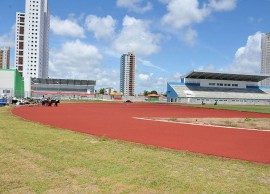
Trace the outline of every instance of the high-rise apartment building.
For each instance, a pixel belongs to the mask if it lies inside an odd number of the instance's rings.
[[[10,47],[5,47],[1,49],[0,52],[0,69],[10,69]]]
[[[261,62],[261,73],[264,74],[270,74],[270,33],[267,33],[262,35],[261,44],[262,55]],[[270,78],[263,80],[261,83],[262,86],[270,86]]]
[[[135,94],[135,69],[136,61],[135,56],[133,52],[129,52],[128,54],[124,54],[121,56],[120,67],[120,90],[123,94],[125,96],[134,96]]]
[[[48,70],[49,48],[49,31],[50,15],[48,5],[48,0],[26,0],[25,10],[25,14],[21,13],[17,13],[16,22],[16,34],[15,57],[15,64],[17,68],[24,78],[31,78],[29,77],[38,78],[48,78]]]
[[[17,12],[16,15],[16,30],[15,35],[16,33],[15,41],[16,39],[15,52],[15,66],[17,70],[18,70],[21,75],[23,74],[23,57],[24,39],[24,35],[25,17],[25,13],[21,13]]]

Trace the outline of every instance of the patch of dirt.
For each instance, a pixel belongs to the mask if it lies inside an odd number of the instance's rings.
[[[253,129],[264,130],[269,130],[270,132],[270,119],[268,118],[148,118],[146,119],[161,120],[175,122],[193,123],[194,124],[208,125],[223,126],[241,128]]]

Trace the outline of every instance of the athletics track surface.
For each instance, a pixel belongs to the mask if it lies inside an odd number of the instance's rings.
[[[13,114],[17,115],[25,119],[49,125],[83,133],[134,142],[168,148],[176,149],[205,154],[265,163],[270,164],[270,132],[245,130],[239,129],[181,124],[142,120],[135,119],[134,117],[140,117],[194,118],[270,118],[270,114],[264,114],[233,111],[209,109],[197,108],[182,106],[175,106],[162,104],[112,103],[84,103],[80,104],[62,104],[58,107],[43,107],[39,106],[33,107],[20,107],[12,110]]]

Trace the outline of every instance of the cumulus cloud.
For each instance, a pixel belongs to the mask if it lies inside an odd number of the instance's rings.
[[[159,41],[160,43],[160,36],[161,35],[152,33],[149,28],[149,22],[143,20],[137,19],[133,17],[126,16],[123,20],[123,27],[121,31],[116,37],[112,44],[113,49],[120,53],[125,53],[129,51],[134,51],[136,55],[146,56],[151,54],[156,53],[160,50]]]
[[[136,88],[139,88],[136,90],[140,90],[137,92],[141,93],[145,90],[149,91],[150,90],[155,90],[159,92],[165,92],[166,90],[166,79],[160,76],[155,75],[154,73],[146,72],[141,72],[140,74],[139,72],[136,81]]]
[[[180,77],[182,74],[178,72],[176,72],[173,74],[166,76],[159,76],[151,72],[137,72],[136,83],[136,90],[140,93],[141,93],[145,90],[149,91],[154,90],[158,91],[160,93],[165,93],[167,89],[166,86],[167,86],[167,82],[173,82],[180,81]]]
[[[229,10],[233,10],[236,6],[236,0],[210,0],[209,7],[217,11],[220,11],[225,10],[223,11]]]
[[[241,73],[260,73],[261,55],[261,37],[262,33],[258,32],[253,35],[249,36],[246,45],[238,49],[235,55],[235,57],[233,63],[229,66],[229,70],[230,72]]]
[[[85,37],[85,33],[83,28],[75,21],[70,19],[61,20],[59,17],[55,16],[51,16],[50,21],[50,28],[53,33],[57,35],[63,36],[67,36],[79,38],[83,38]]]
[[[97,70],[100,65],[102,58],[102,56],[99,51],[95,46],[86,44],[78,40],[70,42],[67,42],[63,44],[61,49],[57,51],[52,51],[50,54],[50,70],[53,75],[58,77],[71,78],[82,78],[87,79],[88,75]]]
[[[144,13],[152,9],[152,7],[153,7],[151,2],[149,1],[148,0],[144,6],[142,2],[145,0],[117,0],[117,6],[120,7],[126,8],[131,11],[133,11],[139,13]]]
[[[150,81],[150,77],[151,78],[153,74],[152,73],[150,74],[140,73],[138,76],[140,81],[144,82],[149,81]]]
[[[190,26],[190,25],[203,22],[207,16],[211,15],[212,12],[217,11],[222,11],[233,10],[236,6],[236,1],[238,0],[211,0],[207,3],[203,3],[201,4],[200,5],[199,0],[171,0],[163,1],[165,0],[160,0],[160,2],[167,4],[167,9],[168,13],[162,17],[162,24],[170,26],[175,29],[179,29]]]
[[[94,46],[90,44],[85,44],[79,40],[67,42],[62,45],[61,49],[57,50],[51,50],[50,55],[49,76],[51,77],[69,79],[76,79],[97,80],[97,88],[104,87],[113,87],[117,89],[119,86],[119,71],[117,70],[111,69],[102,65],[102,61],[103,57],[99,50]]]
[[[0,35],[0,48],[5,47],[14,47],[15,45],[15,24],[14,24],[9,32],[2,35]]]
[[[209,10],[206,6],[200,7],[199,4],[198,0],[170,0],[167,5],[167,8],[168,12],[162,19],[162,23],[170,26],[176,29],[179,29],[190,25],[194,23],[199,23],[203,21],[205,17],[209,15],[210,14]]]
[[[94,45],[84,43],[79,40],[67,42],[62,45],[61,49],[57,50],[51,50],[50,53],[49,76],[56,78],[78,79],[97,80],[97,87],[112,87],[119,88],[119,71],[114,69],[106,68],[103,64],[102,66],[102,61],[103,57],[99,50]]]
[[[109,15],[105,17],[98,17],[94,15],[90,15],[86,17],[86,19],[85,23],[88,31],[90,31],[94,33],[95,38],[100,39],[104,38],[106,39],[114,37],[115,31],[116,20],[115,20],[110,16]]]

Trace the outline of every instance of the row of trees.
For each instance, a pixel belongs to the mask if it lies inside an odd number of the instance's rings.
[[[153,90],[150,92],[145,90],[144,92],[144,96],[148,96],[150,94],[158,94],[157,91]]]
[[[159,93],[155,90],[149,91],[145,90],[143,94],[145,95],[143,96],[148,96],[150,94],[157,94]],[[105,88],[101,88],[99,91],[99,94],[104,94],[105,92]]]

